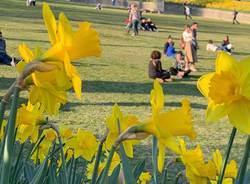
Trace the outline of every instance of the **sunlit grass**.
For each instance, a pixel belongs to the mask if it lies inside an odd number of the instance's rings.
[[[83,99],[80,101],[74,99],[73,93],[69,93],[70,101],[57,116],[53,117],[58,123],[75,128],[80,127],[85,128],[94,132],[99,137],[105,132],[105,119],[111,112],[111,108],[114,103],[118,103],[125,114],[136,114],[143,122],[151,112],[149,100],[149,95],[152,85],[152,81],[148,79],[147,68],[149,60],[150,52],[155,49],[162,51],[165,39],[171,34],[174,39],[178,48],[179,40],[185,24],[192,23],[184,20],[182,16],[147,14],[143,15],[152,18],[159,28],[159,32],[141,32],[138,37],[131,37],[125,33],[123,21],[127,16],[127,11],[123,10],[109,9],[104,8],[101,12],[97,12],[93,6],[87,6],[80,4],[65,3],[62,1],[50,1],[53,9],[57,13],[63,10],[75,26],[80,21],[90,21],[100,34],[102,49],[102,56],[99,58],[89,58],[76,61],[75,64],[78,68],[83,80]],[[225,35],[230,35],[231,41],[234,47],[234,55],[239,58],[250,54],[249,47],[249,25],[234,25],[224,22],[220,22],[194,17],[194,20],[198,22],[200,27],[198,36],[200,48],[198,52],[199,60],[197,64],[198,72],[192,74],[189,79],[179,80],[164,85],[165,96],[166,103],[165,108],[170,109],[180,106],[180,101],[184,98],[190,99],[193,109],[195,127],[198,133],[198,139],[191,144],[200,143],[206,155],[211,157],[211,152],[218,148],[224,151],[226,146],[231,127],[225,120],[218,124],[209,125],[205,123],[204,118],[206,105],[206,101],[197,90],[196,85],[197,79],[202,75],[213,70],[214,66],[215,54],[206,52],[205,47],[209,39],[213,39],[216,44],[219,44]],[[38,46],[45,50],[49,45],[47,36],[41,15],[41,5],[38,1],[38,6],[34,8],[25,6],[24,0],[9,0],[0,3],[0,17],[1,29],[7,41],[8,52],[13,56],[18,56],[18,45],[24,42],[32,48]],[[17,75],[15,69],[7,66],[0,65],[0,97],[4,94]],[[240,159],[245,141],[245,136],[239,133],[236,138],[233,150],[232,157],[238,160]],[[150,150],[149,144],[151,144],[150,140],[146,140],[137,149],[137,153],[138,157],[143,158],[143,154],[150,155],[150,153],[144,153]],[[162,61],[165,68],[169,67],[173,62],[163,57]],[[25,100],[26,94],[24,91],[22,100]]]

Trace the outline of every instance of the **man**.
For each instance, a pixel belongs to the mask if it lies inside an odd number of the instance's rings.
[[[233,19],[233,23],[234,25],[236,21],[237,24],[240,24],[237,19],[238,13],[238,11],[234,10],[233,15],[234,16]]]
[[[197,55],[197,51],[199,47],[198,46],[197,36],[198,24],[197,22],[193,22],[191,27],[192,33],[192,38],[193,36],[192,41],[191,48],[192,52],[193,62],[190,67],[190,68],[192,71],[196,71],[195,64],[198,60]]]
[[[9,56],[6,51],[6,42],[4,38],[2,37],[2,33],[0,30],[0,63],[7,64],[5,65],[15,66],[15,64],[14,59]]]
[[[191,12],[191,10],[189,6],[185,3],[184,4],[184,12],[185,18],[187,21],[188,16],[191,20],[192,19]]]

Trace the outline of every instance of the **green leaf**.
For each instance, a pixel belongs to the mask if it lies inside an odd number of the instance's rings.
[[[118,179],[120,171],[120,166],[121,168],[120,163],[114,170],[112,174],[109,178],[109,184],[113,184],[118,183]]]
[[[132,168],[129,162],[130,162],[127,156],[126,155],[123,145],[121,143],[119,151],[120,151],[120,153],[122,162],[123,170],[125,181],[128,184],[136,184],[136,181],[134,176],[132,172]]]
[[[41,184],[44,179],[44,174],[46,173],[48,161],[48,157],[46,157],[42,164],[42,165],[39,166],[39,168],[36,173],[31,182],[33,184]]]
[[[245,176],[244,183],[242,184],[249,184],[250,178],[250,170],[249,168]]]
[[[133,172],[136,182],[138,180],[140,176],[144,169],[145,165],[145,158],[144,160],[139,162],[135,167],[133,170]]]
[[[156,137],[155,136],[151,139],[153,139],[152,154],[152,159],[153,169],[153,173],[154,183],[157,184],[159,183],[157,177],[157,166],[158,168],[157,163],[157,152],[158,154],[157,148],[158,142]]]

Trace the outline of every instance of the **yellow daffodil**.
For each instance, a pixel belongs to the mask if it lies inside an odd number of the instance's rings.
[[[101,51],[100,48],[100,44],[99,37],[98,33],[94,30],[88,22],[81,22],[77,31],[73,31],[72,27],[69,21],[62,11],[59,15],[59,19],[57,23],[53,13],[47,3],[43,3],[43,16],[44,20],[52,47],[41,57],[43,58],[58,59],[63,62],[67,75],[71,80],[77,97],[80,98],[81,96],[81,80],[79,75],[75,67],[71,63],[72,60],[79,59],[83,57],[94,56],[100,56]]]
[[[196,133],[193,128],[193,123],[190,105],[189,101],[185,99],[182,102],[182,107],[172,110],[164,112],[161,112],[164,106],[164,96],[162,88],[159,82],[156,79],[154,82],[154,88],[151,92],[151,98],[152,112],[153,110],[152,117],[145,123],[140,125],[140,131],[144,131],[157,137],[158,141],[159,154],[158,155],[158,170],[161,172],[164,166],[165,154],[165,149],[166,147],[177,153],[180,153],[179,147],[175,139],[176,136],[189,136],[190,139],[196,139]]]
[[[68,147],[74,150],[74,157],[77,158],[81,156],[88,161],[91,161],[96,152],[98,147],[98,143],[96,138],[91,132],[80,130],[82,129],[78,129],[77,134],[75,135],[68,141],[67,146]]]
[[[136,182],[139,184],[145,184],[151,180],[151,176],[149,172],[142,172],[140,176],[138,181]]]
[[[22,143],[23,143],[27,140],[26,139],[30,138],[31,142],[33,142],[33,143],[37,140],[38,136],[38,132],[39,126],[44,119],[43,114],[42,116],[44,109],[39,105],[41,104],[37,104],[34,106],[29,103],[28,104],[28,105],[21,104],[23,105],[18,109],[17,113],[16,122],[16,126],[18,127],[17,134],[17,140],[18,140]]]
[[[58,110],[61,104],[66,104],[67,100],[66,90],[70,89],[72,85],[69,80],[62,64],[54,61],[47,61],[46,64],[42,62],[43,67],[54,67],[53,69],[49,69],[45,72],[40,72],[36,71],[31,74],[31,76],[26,79],[26,84],[33,84],[30,88],[29,100],[33,104],[40,103],[44,106],[46,111],[50,114],[55,114]],[[21,72],[27,64],[41,57],[41,51],[37,51],[33,53],[25,44],[19,45],[19,50],[20,54],[24,61],[19,62],[17,66],[17,71]]]
[[[205,163],[202,151],[199,145],[193,150],[187,150],[186,147],[184,140],[181,139],[180,142],[181,155],[181,159],[186,168],[186,175],[190,182],[190,184],[207,184],[209,178],[210,179],[215,179],[216,177],[216,168],[215,164],[211,161],[208,161],[208,163]]]
[[[70,128],[62,127],[61,129],[60,127],[60,131],[59,129],[61,137],[63,141],[64,142],[65,142],[71,138],[72,138],[73,134],[73,132]]]
[[[208,105],[207,109],[206,116],[207,121],[211,122],[215,122],[223,117],[228,116],[230,123],[235,127],[241,131],[245,133],[250,134],[250,82],[250,57],[240,60],[242,61],[236,61],[233,57],[229,55],[224,52],[219,52],[216,61],[216,67],[215,72],[207,74],[201,77],[198,82],[198,88],[201,92],[208,100]]]
[[[227,164],[224,176],[223,183],[224,184],[232,184],[233,182],[233,178],[235,179],[237,175],[237,164],[235,160],[231,160],[229,164]],[[216,171],[217,177],[220,174],[222,166],[222,158],[221,154],[219,150],[216,150],[213,154],[213,161],[216,167]],[[218,179],[218,177],[215,179],[217,180],[211,180],[212,183],[216,183]]]
[[[232,178],[224,178],[222,182],[222,184],[233,184],[234,183]],[[216,177],[216,180],[210,180],[211,184],[217,184],[218,183],[217,179],[218,181],[218,177]]]
[[[138,124],[139,123],[138,119],[134,116],[131,115],[127,116],[123,116],[123,115],[118,105],[116,104],[115,104],[112,109],[112,114],[111,116],[107,118],[106,122],[108,129],[109,127],[109,132],[106,141],[106,145],[108,150],[110,150],[115,141],[118,137],[120,133],[124,132],[127,128]],[[131,158],[133,157],[133,145],[137,143],[137,141],[131,140],[127,140],[122,142],[126,155]]]
[[[55,131],[56,130],[49,128],[51,129],[45,129],[42,134],[42,137],[44,134],[45,138],[43,138],[47,141],[53,143],[51,142],[55,141],[56,137],[57,139],[57,135]]]
[[[49,150],[51,146],[51,142],[46,140],[43,140],[40,144],[35,152],[32,156],[31,159],[35,162],[39,161],[40,162],[41,162],[48,156]]]
[[[112,159],[110,167],[108,172],[108,176],[111,176],[114,170],[120,163],[120,159],[119,155],[115,152]],[[92,176],[94,169],[95,162],[91,162],[93,163],[88,164],[87,169],[87,178],[90,179],[92,178]],[[104,161],[99,163],[98,172],[98,176],[99,176],[105,167],[106,165],[108,154],[107,152],[105,153],[106,157]]]

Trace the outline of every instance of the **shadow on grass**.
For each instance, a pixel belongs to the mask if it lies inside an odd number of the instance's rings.
[[[15,78],[10,78],[0,77],[0,90],[5,90],[9,89],[9,88],[15,80]]]
[[[72,108],[79,106],[112,106],[116,103],[113,102],[102,102],[88,103],[74,102],[70,102],[62,106],[61,110],[64,111],[72,111]],[[118,105],[121,106],[125,106],[129,107],[133,106],[137,107],[146,106],[151,106],[149,102],[117,102]],[[181,103],[179,102],[167,102],[166,104],[165,102],[165,107],[169,108],[170,107],[174,107],[176,108],[181,107]],[[206,109],[207,106],[202,104],[196,103],[191,103],[191,108],[194,109]]]
[[[98,80],[94,81],[90,81],[86,80],[88,81],[83,81],[83,88],[82,90],[84,94],[84,92],[99,93],[119,93],[138,94],[149,94],[152,88],[152,83],[142,83],[130,82],[102,81]],[[197,89],[196,84],[176,82],[178,81],[175,82],[167,83],[163,85],[165,93],[165,94],[174,95],[179,96],[177,95],[194,96],[201,96]]]

